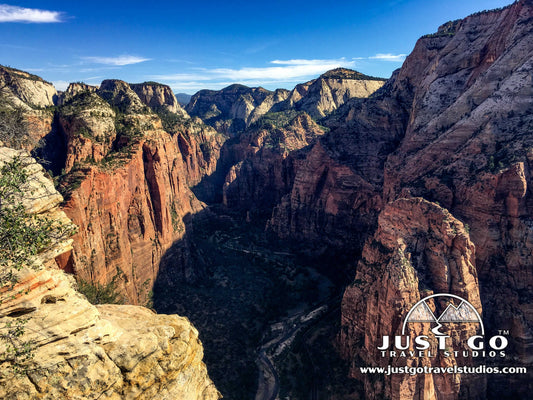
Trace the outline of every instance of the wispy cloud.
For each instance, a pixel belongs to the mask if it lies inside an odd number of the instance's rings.
[[[114,57],[104,57],[96,56],[86,57],[82,57],[83,60],[98,64],[110,65],[115,66],[123,66],[128,65],[135,64],[151,60],[150,58],[145,58],[136,56],[128,55],[121,55]]]
[[[239,68],[227,68],[195,69],[191,72],[165,75],[153,75],[148,78],[165,82],[171,86],[174,90],[189,91],[208,87],[214,89],[218,89],[233,83],[241,83],[249,86],[283,84],[295,84],[317,76],[329,70],[340,67],[355,67],[355,61],[341,58],[340,59],[312,60],[301,59],[283,60],[274,60],[270,62],[272,66]]]
[[[70,82],[62,80],[57,80],[52,82],[55,88],[60,91],[65,91],[67,88]]]
[[[377,54],[374,56],[369,57],[369,59],[373,59],[377,60],[393,62],[403,62],[408,54],[398,54],[396,55],[388,53],[384,54],[379,53],[381,54]]]
[[[58,11],[52,11],[37,9],[26,8],[4,4],[0,4],[0,22],[13,22],[36,23],[54,23],[63,22],[63,13]]]

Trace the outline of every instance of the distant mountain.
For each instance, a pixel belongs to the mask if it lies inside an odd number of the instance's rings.
[[[192,95],[184,93],[179,93],[175,95],[179,103],[182,107],[185,107],[190,101],[192,97]]]
[[[186,109],[191,116],[198,116],[206,123],[227,134],[233,134],[244,131],[248,127],[266,113],[293,110],[304,111],[314,118],[321,118],[335,110],[351,98],[367,98],[385,83],[385,79],[367,76],[356,71],[343,68],[339,68],[327,72],[318,78],[296,86],[292,91],[281,89],[270,91],[260,87],[252,88],[242,85],[235,84],[218,91],[208,90],[201,90],[193,96]]]

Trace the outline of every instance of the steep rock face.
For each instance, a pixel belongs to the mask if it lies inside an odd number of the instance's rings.
[[[67,144],[65,165],[63,167],[67,174],[75,165],[90,159],[96,163],[101,162],[104,157],[112,150],[112,146],[117,136],[115,124],[117,115],[110,105],[96,94],[89,91],[81,91],[72,97],[68,98],[59,112],[59,124]]]
[[[38,255],[35,268],[26,267],[17,272],[18,281],[14,287],[4,287],[0,292],[0,325],[5,328],[25,319],[23,334],[13,339],[18,346],[29,345],[33,355],[22,374],[14,374],[12,360],[4,358],[0,361],[0,396],[5,399],[115,399],[132,398],[209,400],[221,398],[208,376],[202,360],[203,350],[196,330],[187,319],[174,315],[158,315],[143,307],[109,305],[93,306],[76,290],[73,278],[57,268],[55,258],[71,251],[71,239],[57,241],[46,253]],[[71,223],[58,206],[63,199],[55,190],[51,181],[45,178],[41,166],[34,162],[26,168],[30,173],[30,186],[23,202],[28,210],[65,224]],[[8,148],[0,148],[0,163],[17,156],[29,156]],[[0,353],[5,354],[6,342],[0,340]]]
[[[196,116],[200,118],[206,123],[214,127],[219,131],[229,134],[234,134],[242,131],[254,121],[269,110],[274,104],[287,98],[289,92],[285,90],[278,90],[272,92],[260,87],[258,88],[252,88],[242,85],[235,84],[219,91],[207,90],[203,90],[193,95],[185,110],[192,116]]]
[[[58,99],[58,105],[62,105],[77,95],[81,93],[86,92],[95,93],[99,87],[90,85],[80,82],[75,83],[70,83],[65,92],[60,92]]]
[[[324,134],[324,130],[320,127],[305,113],[276,113],[267,118],[261,119],[259,123],[253,126],[242,135],[238,144],[233,147],[234,159],[237,163],[232,166],[225,180],[223,188],[223,202],[227,207],[250,211],[270,210],[291,185],[293,177],[290,172],[294,169],[293,165],[299,157],[294,152],[307,146],[312,143],[320,136]]]
[[[296,86],[291,92],[287,100],[277,105],[274,109],[293,109],[305,111],[314,118],[321,118],[331,113],[352,98],[367,98],[377,90],[383,86],[385,79],[370,77],[355,71],[343,68],[339,68],[327,72],[316,79]]]
[[[100,97],[107,101],[110,105],[119,108],[120,112],[131,113],[146,113],[146,107],[137,95],[126,82],[119,80],[104,80],[101,84],[97,92]]]
[[[402,103],[410,100],[411,94],[410,90],[402,91],[404,84],[393,77],[382,90],[367,100],[353,99],[338,113],[333,114],[325,123],[333,130],[315,144],[294,172],[294,182],[288,194],[284,196],[274,211],[268,226],[282,237],[328,244],[346,251],[361,248],[368,233],[375,225],[376,218],[382,206],[383,169],[386,155],[392,151],[396,143],[401,139],[408,117],[403,111]],[[391,98],[383,94],[394,89],[398,92],[398,96]]]
[[[533,53],[531,25],[533,5],[530,1],[521,1],[501,11],[471,16],[457,23],[454,36],[444,42],[439,38],[422,38],[419,48],[434,46],[438,43],[440,55],[422,71],[425,78],[416,93],[411,123],[399,148],[388,160],[385,172],[385,197],[390,199],[407,192],[439,202],[470,226],[472,239],[477,248],[476,258],[486,319],[494,329],[511,329],[512,357],[518,363],[531,364],[533,278],[531,266],[533,262],[531,177],[532,143],[531,135],[533,102]],[[527,384],[514,385],[513,391],[517,396],[527,393]],[[497,387],[499,381],[497,376],[490,391],[504,395]],[[420,62],[421,49],[411,56],[414,62]]]
[[[181,238],[185,234],[184,216],[198,211],[203,207],[189,189],[184,165],[181,159],[177,138],[173,138],[157,126],[152,130],[145,130],[142,137],[134,138],[117,152],[111,154],[99,165],[84,164],[70,174],[63,184],[72,191],[63,209],[80,228],[80,232],[74,237],[74,254],[71,261],[77,274],[84,279],[105,284],[117,277],[130,303],[145,302],[157,275],[160,258],[173,242]],[[192,275],[190,269],[187,274]]]
[[[151,108],[155,111],[164,110],[181,116],[188,119],[188,115],[178,102],[174,94],[169,86],[160,84],[155,82],[146,82],[139,84],[130,84],[131,89],[138,95],[142,102]]]
[[[0,66],[0,112],[5,113],[8,119],[10,113],[13,118],[17,119],[17,114],[21,113],[26,123],[26,132],[23,138],[19,137],[12,140],[7,140],[12,143],[4,143],[7,145],[28,150],[33,150],[39,141],[49,133],[52,128],[53,118],[53,113],[44,109],[54,105],[57,99],[57,93],[53,85],[36,76],[29,73],[11,68]]]
[[[80,228],[74,239],[74,251],[71,257],[62,261],[62,267],[75,271],[81,279],[106,285],[112,282],[129,303],[145,303],[148,298],[158,272],[161,258],[174,242],[183,238],[185,234],[184,218],[204,208],[189,188],[214,170],[224,138],[211,128],[190,120],[172,125],[172,134],[165,131],[159,116],[144,108],[142,113],[134,112],[140,103],[138,96],[122,82],[102,83],[100,90],[106,90],[107,102],[96,93],[83,91],[66,102],[58,111],[60,126],[67,141],[67,155],[63,174],[60,178],[62,190],[66,193],[65,211]],[[179,267],[182,278],[194,279],[197,273],[187,258],[183,258]]]
[[[531,211],[530,174],[531,169],[532,83],[533,38],[531,29],[533,3],[523,0],[503,9],[475,14],[463,20],[443,25],[437,33],[421,38],[412,53],[384,87],[367,100],[351,100],[323,122],[332,131],[316,144],[297,170],[291,191],[276,208],[269,226],[282,236],[317,242],[320,237],[339,247],[345,245],[357,252],[366,238],[373,233],[383,205],[403,197],[420,197],[439,202],[455,216],[470,226],[470,238],[476,246],[476,261],[485,321],[491,330],[510,329],[510,350],[503,363],[531,366],[532,309]],[[492,396],[525,396],[532,387],[523,376],[490,379],[488,393]],[[350,308],[343,310],[343,318],[350,319]],[[335,199],[342,199],[342,207],[332,206]]]
[[[402,374],[385,377],[360,374],[358,366],[438,366],[442,367],[474,365],[471,357],[455,356],[453,352],[447,358],[437,348],[437,343],[430,329],[434,327],[429,323],[408,323],[408,333],[411,338],[410,350],[414,349],[413,341],[415,336],[424,334],[430,338],[433,357],[398,357],[382,356],[378,349],[385,335],[392,337],[402,334],[402,326],[408,310],[424,297],[437,293],[448,293],[457,295],[468,301],[481,313],[481,304],[475,262],[475,247],[469,239],[463,224],[438,205],[419,198],[401,199],[387,205],[380,214],[377,231],[367,242],[363,250],[362,258],[358,265],[355,281],[345,292],[342,304],[342,328],[340,336],[344,356],[352,360],[351,375],[364,381],[366,399],[408,399],[420,397],[426,399],[486,398],[486,379],[483,375],[423,374],[416,375]],[[460,350],[468,349],[464,342],[465,338],[479,333],[479,325],[471,323],[445,325],[442,331],[451,337],[447,344],[449,349]],[[432,299],[430,307],[435,312],[438,299]]]
[[[7,67],[0,66],[0,92],[4,98],[14,106],[19,106],[26,109],[37,108],[42,108],[55,105],[57,97],[57,91],[51,83],[45,81],[41,78],[26,72]]]
[[[216,170],[220,155],[221,149],[227,138],[227,137],[217,132],[212,128],[204,124],[197,118],[176,125],[172,133],[176,135],[181,155],[187,171],[186,176],[188,183],[192,186],[200,182],[205,176],[209,176]]]

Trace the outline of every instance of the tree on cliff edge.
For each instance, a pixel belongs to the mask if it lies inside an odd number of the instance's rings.
[[[29,183],[31,179],[26,168],[28,157],[16,157],[0,166],[0,291],[11,290],[16,297],[18,293],[14,290],[17,279],[17,272],[26,267],[36,267],[35,256],[51,247],[55,242],[73,234],[72,229],[45,217],[28,213],[22,201],[23,196],[32,195]],[[12,313],[0,323],[0,343],[5,350],[0,356],[0,362],[10,362],[14,372],[24,372],[28,361],[33,357],[33,348],[32,344],[20,340],[25,330],[26,319],[17,317],[16,313]]]

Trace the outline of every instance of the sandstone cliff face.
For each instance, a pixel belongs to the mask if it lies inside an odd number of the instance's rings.
[[[5,399],[163,399],[174,398],[196,400],[219,399],[220,395],[209,378],[202,360],[203,350],[196,330],[187,319],[174,315],[158,315],[147,309],[135,306],[102,305],[95,307],[76,291],[74,280],[58,268],[54,259],[72,250],[71,239],[56,242],[46,253],[38,255],[35,268],[24,268],[18,272],[18,281],[14,287],[4,287],[0,292],[0,325],[15,324],[22,319],[28,319],[24,326],[24,333],[15,339],[20,346],[28,343],[33,355],[23,374],[14,374],[11,361],[3,359],[0,363],[0,396]],[[63,199],[55,190],[51,181],[44,177],[42,167],[35,163],[28,165],[31,185],[23,203],[30,211],[70,225],[69,218],[57,207]],[[0,163],[9,160],[22,153],[6,148],[0,148]],[[0,353],[5,354],[6,344],[3,340],[0,344]]]
[[[298,155],[294,152],[308,146],[324,133],[324,129],[320,127],[305,113],[275,113],[269,118],[264,118],[254,125],[241,136],[239,143],[233,146],[232,150],[235,163],[231,168],[226,177],[223,188],[223,203],[228,207],[245,211],[260,212],[271,209],[292,184],[292,177],[289,172],[294,169],[293,164],[298,162]]]
[[[178,102],[174,94],[169,86],[153,82],[146,82],[139,84],[130,84],[130,86],[134,92],[138,95],[142,102],[147,105],[155,111],[164,110],[168,112],[173,113],[185,118],[188,118],[188,114],[183,109]]]
[[[367,98],[377,90],[383,86],[385,79],[370,77],[354,71],[343,68],[339,68],[327,72],[316,79],[296,86],[291,92],[287,100],[277,105],[274,109],[293,109],[305,111],[314,118],[321,118],[331,113],[352,98]]]
[[[0,93],[14,106],[19,106],[26,109],[37,108],[42,108],[54,105],[57,97],[57,91],[51,83],[45,81],[41,78],[31,74],[11,68],[0,66]]]
[[[342,304],[342,326],[340,336],[344,356],[352,360],[351,376],[364,381],[366,399],[401,399],[422,398],[427,399],[486,398],[484,375],[421,374],[413,376],[400,374],[389,377],[364,375],[358,371],[360,366],[463,366],[474,365],[471,357],[455,357],[452,352],[448,358],[438,351],[436,341],[432,341],[430,350],[434,357],[398,357],[382,356],[377,348],[381,345],[383,336],[401,335],[402,324],[408,310],[422,298],[437,293],[448,293],[457,295],[467,300],[481,313],[481,305],[475,261],[475,248],[461,222],[456,219],[446,210],[435,204],[419,198],[401,199],[387,205],[380,215],[376,233],[366,243],[358,266],[354,283],[346,289]],[[467,348],[463,339],[479,333],[479,326],[475,324],[452,324],[445,333],[452,338],[446,346],[459,352]],[[413,340],[416,335],[426,335],[433,339],[429,323],[408,324],[411,340],[410,350],[414,349]],[[436,303],[430,306],[435,311]]]
[[[53,85],[36,76],[16,69],[0,66],[0,110],[4,113],[22,113],[26,123],[27,132],[23,137],[15,138],[19,140],[9,140],[13,143],[5,143],[18,148],[24,148],[27,150],[32,150],[42,138],[48,134],[52,128],[53,118],[53,113],[44,108],[54,105],[57,99],[57,93]]]
[[[97,92],[98,95],[105,100],[112,106],[118,108],[121,112],[128,113],[147,113],[147,106],[145,106],[141,100],[132,89],[128,83],[120,80],[103,80]]]
[[[263,88],[249,88],[243,85],[234,84],[219,91],[207,90],[203,90],[195,94],[187,105],[186,110],[191,116],[196,116],[200,118],[206,123],[214,127],[219,131],[228,134],[234,134],[242,131],[260,116],[269,111],[274,104],[287,98],[288,91],[284,90],[269,91]]]
[[[411,95],[409,91],[402,91],[403,84],[393,78],[377,93],[368,100],[352,99],[349,104],[325,122],[332,130],[314,145],[305,158],[293,172],[294,182],[290,190],[275,208],[268,226],[283,238],[325,243],[349,252],[362,247],[368,233],[374,229],[376,218],[382,206],[383,170],[386,156],[401,138],[406,125],[408,116],[403,112],[402,99],[408,101]],[[395,88],[399,94],[392,98],[382,95]]]
[[[184,237],[186,228],[183,218],[204,208],[189,188],[215,169],[219,151],[225,138],[212,129],[192,121],[175,125],[173,135],[163,130],[161,119],[146,108],[126,83],[113,81],[101,85],[99,94],[84,91],[66,102],[59,110],[59,123],[67,142],[67,156],[61,186],[68,195],[63,208],[69,216],[80,228],[74,239],[74,251],[71,257],[63,260],[62,267],[73,270],[81,279],[102,284],[115,283],[128,302],[136,304],[146,302],[158,273],[161,258],[174,242]],[[179,267],[184,279],[194,279],[194,267],[185,258]],[[106,101],[99,96],[103,92]]]
[[[367,100],[351,100],[324,122],[332,131],[316,144],[297,170],[291,191],[276,208],[269,226],[282,236],[317,242],[321,237],[340,248],[345,245],[357,252],[366,238],[372,234],[385,204],[404,197],[421,197],[438,202],[470,227],[470,238],[476,246],[476,264],[485,322],[493,332],[499,329],[510,329],[511,350],[504,363],[531,365],[532,310],[531,229],[530,167],[532,91],[533,41],[531,26],[533,7],[532,1],[520,1],[502,10],[480,13],[441,27],[437,33],[420,39],[413,52],[385,86]],[[525,377],[506,377],[504,386],[498,387],[503,377],[495,377],[488,382],[490,396],[526,396],[531,387]],[[363,310],[344,308],[343,320],[359,321]],[[453,396],[462,397],[461,391],[455,391]]]
[[[207,123],[223,133],[235,134],[243,131],[267,113],[291,110],[297,110],[306,112],[314,118],[320,118],[332,112],[351,98],[365,98],[369,96],[384,84],[384,79],[369,77],[354,71],[340,68],[328,72],[316,79],[297,86],[291,91],[280,89],[273,92],[260,88],[251,88],[241,85],[232,85],[219,91],[203,90],[194,95],[186,108],[190,115],[199,117]]]
[[[65,92],[60,92],[57,103],[59,105],[63,105],[77,95],[81,93],[86,92],[95,93],[99,87],[90,85],[80,82],[75,83],[70,83]]]

